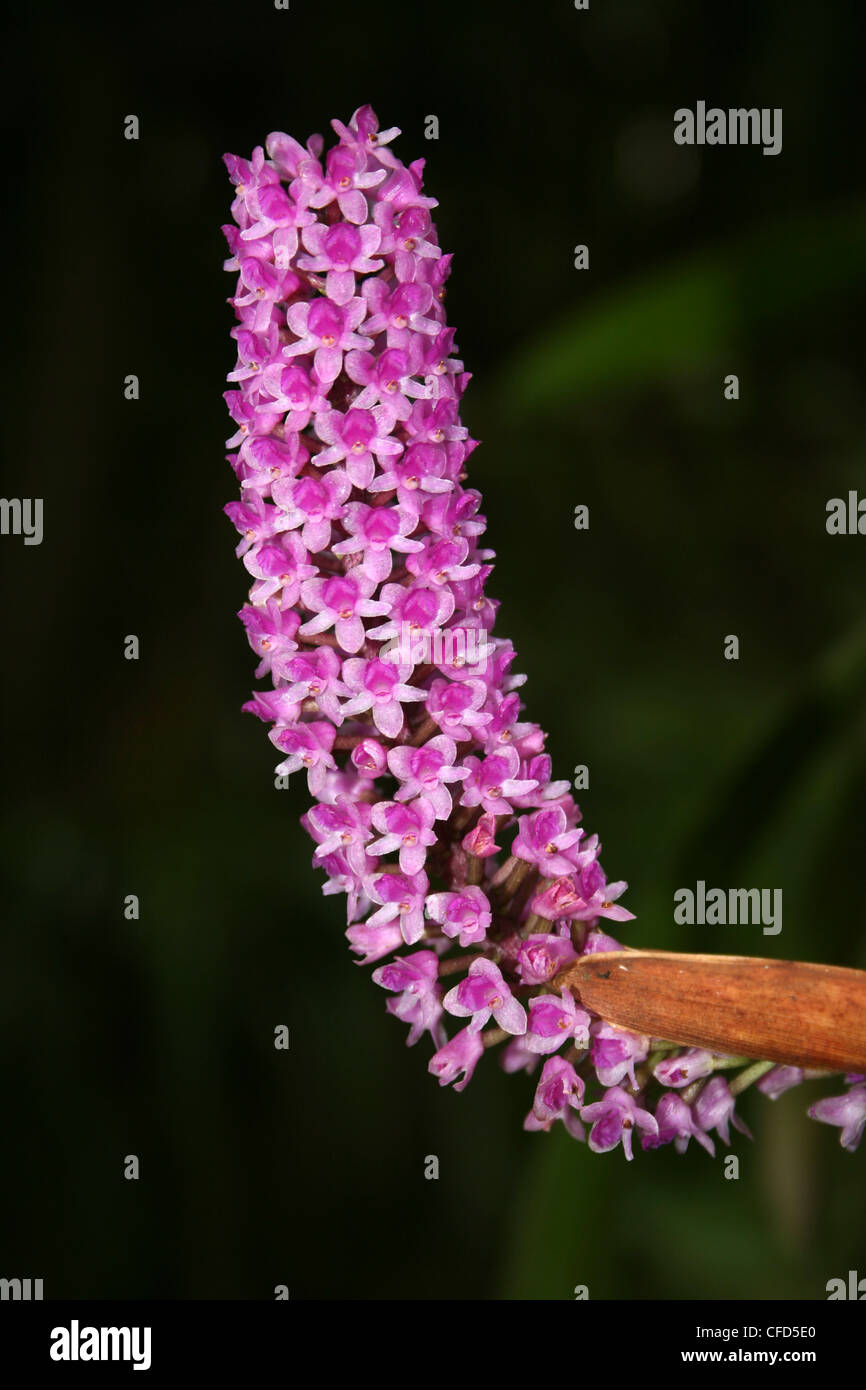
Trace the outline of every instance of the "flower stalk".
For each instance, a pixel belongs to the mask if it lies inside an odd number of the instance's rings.
[[[225,398],[236,429],[226,443],[241,495],[225,508],[241,537],[236,550],[252,580],[240,616],[257,659],[256,679],[267,682],[243,707],[268,725],[280,777],[303,772],[314,804],[303,818],[328,895],[345,896],[348,944],[388,995],[387,1010],[409,1027],[409,1045],[429,1034],[435,1049],[428,1068],[441,1082],[463,1090],[484,1054],[497,1050],[506,1071],[540,1072],[524,1128],[548,1131],[557,1123],[596,1152],[673,1143],[682,1152],[692,1139],[712,1153],[714,1130],[727,1144],[735,1099],[708,1049],[678,1049],[653,1064],[651,1038],[677,1035],[611,1022],[600,1005],[582,997],[567,972],[585,960],[624,949],[606,930],[634,919],[620,901],[628,884],[609,881],[567,782],[554,779],[542,728],[524,719],[513,645],[494,631],[498,602],[487,593],[494,552],[484,547],[480,493],[464,483],[474,447],[458,410],[469,379],[443,308],[451,256],[442,252],[431,213],[437,202],[423,191],[423,159],[404,165],[390,149],[398,130],[381,131],[371,107],[361,107],[347,124],[334,120],[335,145],[275,132],[247,159],[225,156],[235,193],[228,238],[237,359]],[[856,1075],[847,1094],[812,1108],[816,1118],[841,1126],[845,1146],[854,1147],[866,1121],[866,1087]],[[773,1067],[757,1084],[773,1095],[804,1078],[794,1067]],[[691,1104],[682,1088],[701,1084]]]

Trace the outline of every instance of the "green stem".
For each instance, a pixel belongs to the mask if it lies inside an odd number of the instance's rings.
[[[777,1065],[774,1061],[756,1061],[737,1075],[728,1086],[732,1096],[738,1095]]]

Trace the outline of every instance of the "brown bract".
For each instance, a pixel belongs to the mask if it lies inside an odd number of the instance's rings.
[[[827,965],[739,956],[688,954],[629,949],[581,957],[555,978],[557,988],[569,988],[582,1005],[610,1023],[650,1037],[707,1049],[721,1055],[750,1057],[810,1069],[866,1071],[866,971]]]

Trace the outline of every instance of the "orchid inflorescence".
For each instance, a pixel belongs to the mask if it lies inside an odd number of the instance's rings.
[[[673,1142],[681,1153],[693,1138],[712,1153],[714,1130],[727,1144],[738,1092],[753,1081],[772,1096],[805,1077],[796,1068],[748,1064],[729,1085],[720,1071],[748,1062],[631,1033],[595,1017],[555,982],[560,971],[584,953],[622,949],[605,929],[634,917],[619,901],[627,885],[605,878],[597,835],[586,835],[567,781],[554,781],[540,726],[523,720],[512,643],[492,634],[498,604],[485,593],[494,552],[480,546],[485,526],[479,491],[464,486],[466,462],[477,444],[461,424],[457,407],[468,381],[442,303],[452,257],[442,254],[422,183],[423,159],[404,166],[389,148],[398,129],[381,130],[369,106],[333,126],[339,141],[323,156],[323,139],[271,134],[250,160],[225,156],[235,190],[226,269],[236,272],[237,360],[226,399],[237,430],[227,442],[242,497],[225,508],[242,537],[237,551],[254,581],[240,616],[269,685],[243,707],[270,724],[281,777],[304,768],[315,804],[303,818],[330,894],[346,893],[349,943],[388,994],[387,1009],[408,1026],[410,1045],[429,1032],[436,1047],[428,1069],[462,1091],[485,1051],[501,1045],[505,1071],[540,1072],[525,1128],[549,1131],[556,1121],[598,1153],[621,1146],[630,1159],[635,1128],[645,1149]],[[849,1092],[814,1105],[815,1117],[840,1126],[844,1145],[854,1148],[866,1123],[866,1085],[853,1076]],[[449,1039],[446,1018],[463,1024]]]

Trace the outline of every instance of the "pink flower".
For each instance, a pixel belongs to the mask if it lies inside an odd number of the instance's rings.
[[[632,920],[635,915],[617,905],[617,900],[627,888],[626,882],[608,883],[602,869],[597,860],[593,859],[578,875],[577,882],[583,901],[583,906],[573,915],[577,920],[594,921],[601,916],[616,921]]]
[[[391,290],[381,279],[365,282],[364,293],[368,306],[367,332],[374,335],[386,332],[387,347],[391,348],[408,349],[412,343],[411,332],[436,335],[438,327],[437,321],[426,316],[433,303],[433,295],[430,288],[419,283],[401,284]]]
[[[272,742],[288,756],[275,768],[279,775],[288,775],[304,766],[307,770],[309,791],[315,796],[320,792],[324,784],[326,771],[336,765],[331,753],[335,736],[334,727],[324,720],[272,730]]]
[[[384,471],[373,480],[369,487],[372,494],[396,491],[398,503],[418,514],[421,510],[429,494],[449,493],[453,486],[453,480],[445,475],[448,465],[447,456],[441,446],[423,445],[412,445],[398,458],[392,461]]]
[[[363,387],[354,404],[357,408],[368,409],[378,404],[385,406],[392,422],[402,421],[411,437],[408,425],[413,409],[411,398],[423,396],[427,388],[416,381],[413,375],[414,364],[409,352],[399,349],[386,349],[377,356],[370,352],[353,351],[346,355],[345,371],[352,381]]]
[[[403,639],[408,631],[410,639],[420,634],[425,635],[444,624],[454,611],[454,598],[450,593],[437,591],[422,585],[385,584],[382,589],[382,599],[389,613],[388,621],[371,630],[371,636],[380,640],[401,638],[396,649],[402,659],[414,661],[424,659],[425,652],[405,654],[403,650],[405,643]]]
[[[301,354],[312,355],[312,366],[323,385],[331,384],[341,372],[344,353],[352,349],[371,347],[371,340],[356,332],[366,313],[366,305],[362,299],[354,298],[341,305],[337,305],[328,300],[295,303],[287,310],[287,323],[297,340],[282,349],[283,358],[290,358]]]
[[[318,379],[314,369],[309,372],[297,364],[287,366],[282,359],[273,361],[261,372],[262,388],[268,393],[263,402],[271,410],[285,415],[283,426],[297,437],[297,433],[305,429],[313,418],[326,407],[327,397],[322,384]]]
[[[714,1063],[713,1055],[705,1049],[689,1049],[683,1053],[664,1059],[655,1066],[653,1075],[661,1084],[667,1087],[681,1088],[696,1080],[701,1079],[711,1074]]]
[[[464,764],[469,770],[469,775],[464,783],[460,804],[467,807],[482,805],[486,812],[498,815],[513,810],[507,798],[533,787],[535,782],[519,778],[519,757],[513,747],[481,759],[469,756]]]
[[[278,241],[282,248],[285,265],[294,256],[298,246],[297,227],[306,227],[313,222],[312,216],[303,209],[298,208],[279,183],[268,183],[252,189],[246,205],[248,213],[255,219],[241,234],[241,240],[246,242],[266,237],[279,230],[285,234]]]
[[[438,1027],[442,1012],[441,991],[438,985],[438,958],[433,951],[424,950],[402,956],[374,971],[372,977],[375,983],[398,994],[398,999],[388,1001],[389,1012],[411,1025],[407,1044],[414,1045],[425,1031],[429,1031],[436,1042],[441,1042],[441,1031]]]
[[[524,1129],[549,1131],[556,1119],[562,1120],[573,1135],[580,1139],[584,1138],[583,1126],[574,1111],[579,1112],[582,1106],[585,1090],[585,1083],[569,1062],[559,1057],[550,1057],[544,1064],[530,1113],[524,1124]]]
[[[273,485],[272,494],[282,511],[284,528],[290,530],[301,527],[301,540],[310,552],[317,553],[329,547],[333,522],[342,518],[345,503],[353,487],[348,476],[342,469],[334,469],[320,478],[308,477],[291,480],[281,480]]]
[[[621,1143],[627,1160],[633,1159],[632,1144],[632,1132],[635,1126],[651,1136],[658,1133],[658,1122],[649,1112],[639,1106],[635,1098],[617,1086],[606,1091],[601,1101],[581,1108],[581,1119],[592,1125],[588,1142],[590,1149],[596,1153],[610,1152]]]
[[[851,1152],[856,1151],[866,1125],[866,1085],[859,1084],[853,1086],[846,1094],[821,1100],[811,1106],[808,1113],[814,1120],[840,1127],[840,1144]]]
[[[436,1052],[429,1062],[428,1071],[439,1079],[440,1085],[451,1084],[462,1073],[462,1079],[454,1085],[454,1089],[459,1091],[464,1089],[472,1077],[476,1065],[484,1050],[484,1045],[478,1032],[467,1027],[459,1032]]]
[[[482,859],[490,857],[499,852],[500,847],[495,843],[495,834],[496,824],[495,819],[490,813],[486,813],[479,818],[476,827],[465,836],[462,842],[462,846],[466,852]]]
[[[269,493],[274,482],[280,478],[295,478],[309,461],[309,451],[298,434],[291,434],[289,444],[273,437],[261,437],[245,438],[234,462],[235,470],[245,490],[253,490],[265,496]]]
[[[427,703],[428,712],[445,734],[459,742],[471,740],[476,736],[474,732],[483,728],[490,720],[491,716],[482,710],[487,694],[486,687],[480,679],[473,679],[461,681],[434,680],[429,688]]]
[[[554,778],[543,729],[526,718],[513,644],[494,632],[499,604],[488,592],[495,554],[485,547],[480,493],[464,484],[476,443],[460,420],[460,404],[468,379],[443,302],[452,256],[442,254],[419,159],[405,166],[390,147],[397,129],[380,130],[372,108],[362,105],[347,123],[333,121],[336,145],[275,132],[246,159],[225,156],[233,190],[226,267],[234,277],[235,355],[225,399],[234,429],[227,446],[241,497],[227,506],[251,589],[240,614],[264,684],[242,707],[268,724],[282,776],[305,770],[313,804],[303,818],[328,895],[345,895],[348,943],[389,995],[387,1010],[408,1025],[410,1043],[429,1033],[438,1049],[429,1068],[442,1082],[466,1086],[485,1046],[499,1047],[506,1072],[541,1072],[526,1129],[545,1131],[559,1120],[579,1140],[590,1123],[590,1149],[631,1151],[635,1124],[647,1149],[671,1142],[681,1153],[693,1137],[711,1151],[710,1129],[727,1138],[735,1101],[706,1050],[676,1048],[648,1075],[648,1039],[597,1019],[552,983],[579,954],[623,949],[599,925],[632,919],[619,903],[626,882],[607,882],[597,835],[585,833],[568,783]],[[852,1076],[847,1093],[813,1105],[814,1118],[840,1126],[843,1144],[854,1148],[864,1127],[866,1083]],[[760,1085],[771,1096],[802,1078],[797,1069],[774,1068]],[[585,1107],[585,1085],[599,1079],[604,1098]],[[447,1041],[446,1014],[470,1020]],[[699,1086],[691,1105],[671,1088]],[[440,972],[455,977],[443,1000]]]
[[[362,617],[377,615],[384,611],[384,605],[370,597],[376,584],[366,576],[353,574],[343,577],[334,575],[327,578],[312,578],[305,581],[301,589],[302,604],[315,615],[298,629],[301,636],[318,634],[334,627],[337,639],[346,652],[355,653],[362,647],[364,640]]]
[[[351,223],[361,224],[367,219],[368,207],[365,190],[374,188],[386,178],[386,170],[382,168],[372,172],[365,172],[366,158],[339,145],[328,152],[324,174],[317,159],[302,159],[297,166],[298,174],[297,194],[310,208],[319,209],[337,202],[341,216]]]
[[[517,970],[522,983],[529,985],[538,985],[547,983],[571,961],[576,958],[576,952],[569,936],[536,933],[531,935],[521,943],[518,953]]]
[[[352,949],[363,957],[357,964],[365,965],[382,958],[404,944],[404,939],[399,922],[392,920],[374,925],[371,920],[366,923],[349,928],[346,933]]]
[[[398,851],[401,872],[410,876],[419,872],[424,866],[427,848],[436,843],[436,836],[431,829],[435,816],[432,806],[420,798],[407,805],[396,802],[380,802],[372,810],[372,822],[382,836],[369,846],[370,855],[379,856]]]
[[[649,1039],[598,1020],[591,1025],[592,1040],[591,1059],[601,1084],[605,1086],[617,1086],[627,1076],[633,1088],[637,1089],[633,1064],[645,1060],[649,1051]]]
[[[368,224],[360,227],[350,222],[336,223],[326,227],[323,223],[315,222],[303,230],[302,239],[305,247],[312,255],[298,257],[298,264],[301,269],[318,273],[326,272],[325,292],[330,300],[339,305],[347,303],[355,293],[355,275],[382,269],[384,261],[371,259],[379,246],[381,235],[379,228]]]
[[[774,1100],[794,1086],[801,1084],[804,1078],[804,1071],[798,1067],[784,1066],[777,1066],[763,1076],[757,1083],[757,1089]]]
[[[484,940],[492,919],[489,900],[478,886],[469,886],[457,891],[432,894],[427,898],[427,910],[429,918],[441,926],[443,934],[449,938],[458,938],[462,948],[475,945]]]
[[[725,1144],[729,1145],[729,1122],[733,1123],[735,1128],[750,1138],[752,1137],[747,1127],[734,1113],[735,1101],[724,1078],[717,1075],[706,1083],[694,1102],[693,1111],[696,1122],[702,1130],[708,1133],[715,1128]]]
[[[611,937],[598,930],[589,930],[581,954],[586,955],[623,950],[621,944]]]
[[[375,738],[366,737],[361,739],[352,751],[350,758],[351,764],[357,771],[360,777],[368,779],[377,779],[385,770],[387,763],[387,753],[385,747]]]
[[[421,795],[433,806],[436,818],[447,819],[452,812],[452,798],[447,785],[462,780],[467,774],[466,769],[455,765],[457,751],[455,742],[446,736],[439,735],[429,739],[422,747],[412,748],[403,746],[392,749],[387,755],[388,768],[401,784],[397,800],[409,800]]]
[[[371,839],[370,821],[371,809],[368,804],[352,801],[349,797],[341,796],[334,805],[320,805],[312,808],[306,817],[307,827],[319,844],[315,852],[316,860],[338,851],[342,852],[349,867],[357,873],[363,873],[366,862],[366,847]]]
[[[590,1015],[583,1010],[577,1008],[568,989],[563,989],[558,995],[552,994],[537,995],[530,1001],[529,1018],[526,1040],[528,1050],[545,1055],[558,1050],[566,1041],[573,1040],[576,1046],[584,1048],[589,1046]]]
[[[340,679],[342,664],[336,653],[330,647],[322,647],[318,649],[293,655],[284,663],[285,676],[291,683],[283,693],[287,699],[298,701],[314,701],[319,712],[336,725],[341,725],[343,717],[337,696],[346,690]]]
[[[404,719],[403,704],[424,701],[424,692],[408,684],[411,668],[376,659],[367,661],[361,658],[344,661],[343,679],[350,698],[342,707],[342,717],[361,714],[369,710],[376,727],[386,737],[393,738],[400,732]],[[354,649],[343,642],[347,650]]]
[[[270,672],[278,679],[283,677],[289,657],[298,650],[298,644],[294,639],[300,620],[295,611],[282,609],[276,600],[272,598],[263,605],[245,605],[238,615],[245,627],[251,647],[262,658],[255,674],[258,679]]]
[[[645,1132],[641,1139],[643,1149],[651,1149],[673,1142],[677,1152],[681,1154],[686,1151],[690,1139],[694,1138],[713,1157],[715,1150],[713,1142],[705,1132],[696,1122],[691,1107],[675,1092],[667,1091],[659,1098],[655,1113],[657,1133]]]
[[[548,810],[540,810],[523,818],[520,823],[520,828],[512,847],[512,853],[536,866],[545,878],[572,873],[577,868],[575,847],[585,833],[580,829],[568,830],[565,813],[559,806]]]
[[[368,926],[380,926],[398,920],[403,939],[409,945],[415,944],[424,934],[424,904],[429,884],[426,874],[421,872],[411,876],[400,873],[383,873],[371,878],[368,885],[369,896],[382,906],[368,919]]]
[[[303,583],[316,574],[316,567],[310,563],[310,557],[304,544],[299,536],[284,533],[270,541],[255,545],[244,555],[244,565],[257,581],[251,589],[250,598],[254,605],[265,604],[271,597],[279,595],[280,607],[285,608],[297,605]]]
[[[317,468],[345,460],[346,472],[353,485],[358,488],[370,488],[375,474],[377,459],[391,457],[402,452],[402,445],[388,435],[389,418],[381,406],[371,410],[361,410],[353,407],[344,414],[336,410],[320,413],[316,419],[316,431],[320,439],[330,446],[315,456]]]
[[[392,569],[394,552],[406,554],[420,548],[420,542],[409,537],[416,524],[416,516],[399,507],[375,507],[359,502],[348,504],[341,521],[349,537],[332,547],[336,556],[361,554],[360,571],[378,583],[388,578]]]
[[[499,1027],[512,1034],[523,1034],[526,1030],[526,1013],[523,1007],[513,996],[499,969],[493,962],[483,958],[477,958],[472,962],[467,976],[446,994],[443,1002],[445,1010],[458,1017],[470,1017],[469,1032],[479,1032],[492,1016]]]

